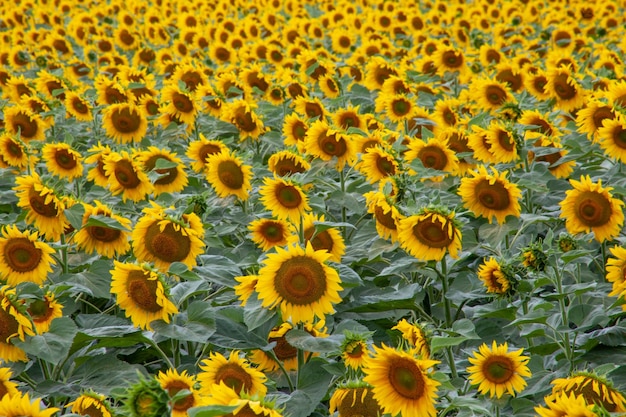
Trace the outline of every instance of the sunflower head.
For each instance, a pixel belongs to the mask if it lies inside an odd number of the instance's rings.
[[[68,403],[66,407],[71,408],[71,412],[82,415],[105,417],[111,417],[112,413],[111,406],[104,395],[95,392],[89,389],[88,391],[84,392],[72,402]]]
[[[430,359],[430,334],[425,328],[425,326],[417,323],[409,323],[406,319],[402,319],[391,329],[400,331],[403,343],[406,342],[408,349],[406,350],[413,350],[423,359]]]
[[[345,416],[378,417],[384,413],[374,396],[372,388],[369,384],[361,380],[349,381],[345,383],[339,384],[330,399],[330,406],[329,411],[333,413],[338,410],[339,416]]]
[[[547,256],[544,250],[540,241],[531,244],[527,247],[523,249],[521,255],[522,259],[522,264],[527,268],[533,271],[541,272],[545,270],[547,263]]]
[[[506,296],[514,293],[517,285],[517,280],[512,267],[492,257],[488,258],[490,259],[485,260],[478,270],[478,277],[483,283],[488,293],[491,293],[500,296]]]
[[[364,364],[364,360],[369,356],[371,352],[368,346],[368,335],[347,331],[344,332],[345,338],[341,346],[342,358],[347,366],[354,369],[359,369]]]
[[[559,237],[556,242],[558,247],[561,252],[565,253],[574,250],[578,249],[579,245],[578,241],[572,236],[568,234],[562,233]]]
[[[157,379],[153,378],[148,379],[139,373],[139,378],[137,382],[126,389],[119,399],[123,405],[123,409],[132,417],[161,417],[169,414],[168,407],[169,397],[168,393],[161,385]]]
[[[554,401],[559,394],[582,396],[586,404],[591,405],[597,405],[609,412],[614,413],[621,413],[626,412],[626,400],[623,394],[618,391],[613,385],[612,382],[594,372],[582,371],[574,372],[570,377],[555,379],[552,383],[552,394],[545,399]]]

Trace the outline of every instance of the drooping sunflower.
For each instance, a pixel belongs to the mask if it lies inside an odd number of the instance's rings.
[[[383,414],[383,411],[375,398],[371,385],[361,381],[351,382],[337,387],[330,399],[329,408],[330,413],[338,412],[338,417],[354,417],[358,416],[365,417],[377,417]]]
[[[114,267],[111,271],[111,293],[115,295],[117,299],[116,304],[125,311],[125,315],[130,318],[134,326],[146,330],[152,330],[150,323],[156,320],[162,320],[169,324],[171,315],[178,312],[176,306],[169,300],[166,287],[160,274],[149,268],[147,264],[138,265],[119,262],[114,259]]]
[[[300,186],[291,180],[278,177],[264,177],[264,183],[259,190],[260,199],[265,208],[271,211],[274,216],[281,219],[289,220],[295,224],[299,222],[301,217],[305,212],[310,210],[308,199],[306,195]]]
[[[107,401],[105,396],[90,390],[80,394],[75,400],[67,404],[66,407],[71,409],[71,412],[81,415],[85,415],[97,417],[112,417],[112,407]]]
[[[562,394],[581,396],[586,404],[591,406],[596,405],[600,406],[610,413],[622,413],[626,412],[626,400],[623,394],[618,391],[609,380],[593,372],[582,371],[578,371],[566,378],[559,378],[552,381],[552,393],[546,397],[546,402],[551,401],[556,401],[557,397]]]
[[[527,365],[529,357],[522,355],[524,349],[508,352],[508,343],[498,344],[494,340],[490,349],[484,342],[468,359],[471,364],[467,369],[470,374],[469,378],[471,385],[479,385],[478,390],[481,394],[488,394],[491,398],[495,397],[500,398],[506,392],[513,396],[518,392],[520,392],[526,387],[527,383],[524,379],[530,377],[531,373]]]
[[[37,232],[25,231],[20,231],[15,224],[5,226],[2,230],[2,237],[0,237],[0,275],[1,279],[11,286],[15,286],[23,282],[31,282],[41,285],[47,278],[48,273],[52,273],[52,266],[55,262],[52,256],[56,251],[47,244],[39,240]]]
[[[459,168],[459,163],[456,155],[448,146],[448,142],[436,136],[425,141],[420,139],[412,139],[408,145],[408,149],[404,154],[405,161],[410,164],[414,161],[419,160],[424,168],[440,171],[444,174],[456,174]],[[443,176],[429,177],[435,181],[441,180]],[[411,171],[414,175],[416,171]]]
[[[11,381],[13,374],[11,369],[6,367],[0,367],[0,399],[6,396],[12,396],[20,393],[17,388],[17,383]]]
[[[548,408],[541,406],[533,408],[539,417],[560,417],[565,416],[588,417],[597,417],[598,415],[594,410],[594,406],[586,403],[583,396],[572,393],[567,393],[563,392],[548,399],[546,397],[546,404]]]
[[[25,220],[29,224],[33,225],[45,239],[53,241],[59,240],[68,223],[67,219],[64,213],[65,206],[54,190],[46,186],[36,172],[31,173],[33,174],[21,176],[16,178],[16,185],[14,189],[18,198],[18,206],[27,211]]]
[[[94,200],[94,205],[84,204],[85,211],[83,215],[82,224],[83,226],[74,234],[73,239],[78,248],[90,254],[95,252],[104,257],[111,258],[116,256],[125,254],[130,248],[130,240],[131,220],[114,213],[111,208],[97,200]],[[92,216],[103,216],[114,221],[118,225],[112,225],[102,222],[95,224],[88,224]]]
[[[28,306],[27,311],[33,322],[35,329],[38,334],[42,334],[49,331],[51,323],[54,319],[62,316],[63,305],[55,299],[55,295],[51,292],[47,292],[43,297],[43,299],[33,299]]]
[[[378,235],[383,239],[388,239],[395,243],[398,239],[398,223],[403,217],[395,205],[391,204],[388,197],[383,193],[379,191],[372,191],[364,194],[366,201],[368,213],[372,214],[375,220],[375,225]]]
[[[356,157],[356,153],[355,148],[350,136],[342,133],[338,130],[333,128],[325,121],[321,120],[316,120],[306,132],[304,147],[307,153],[324,161],[330,161],[336,159],[335,169],[339,170],[343,169],[346,164],[352,165]]]
[[[127,151],[115,152],[112,151],[104,157],[103,171],[108,180],[107,184],[110,190],[113,195],[121,195],[124,202],[128,199],[137,202],[142,200],[153,191],[154,187],[147,175],[143,170],[136,157],[139,153],[135,152],[130,155]]]
[[[331,255],[329,260],[335,262],[341,262],[341,258],[345,253],[346,246],[340,231],[333,227],[327,228],[326,227],[320,230],[316,227],[316,223],[325,221],[325,216],[307,213],[302,218],[303,235],[305,242],[310,242],[315,251],[321,250],[325,250]],[[298,234],[292,234],[288,242],[293,244],[298,242],[300,238]],[[295,226],[299,230],[300,224]]]
[[[118,406],[118,410],[129,417],[162,417],[170,414],[170,406],[169,408],[170,397],[168,393],[161,385],[153,375],[147,378],[142,374],[138,374],[138,381],[127,387],[123,393],[118,396],[121,406]]]
[[[18,140],[10,134],[6,133],[0,135],[0,157],[7,165],[21,169],[25,168],[36,161],[36,157],[30,154],[29,147],[23,142]]]
[[[102,113],[102,125],[107,135],[112,138],[118,143],[125,144],[135,142],[140,142],[146,134],[147,130],[147,119],[139,107],[132,103],[115,103],[105,107]]]
[[[296,231],[292,224],[282,219],[273,219],[261,218],[253,221],[247,226],[251,234],[251,240],[264,251],[267,251],[273,247],[278,246],[283,246],[287,245],[290,237],[295,234]]]
[[[555,107],[561,110],[568,112],[583,107],[585,100],[585,91],[575,77],[576,75],[569,66],[552,68],[547,72],[547,82],[544,89],[556,100]]]
[[[455,218],[455,213],[440,207],[426,207],[416,214],[405,218],[398,221],[398,239],[401,247],[405,249],[409,254],[422,261],[441,260],[447,251],[452,258],[457,258],[461,247],[461,229]]]
[[[244,163],[241,158],[228,149],[218,153],[209,155],[206,160],[206,179],[213,188],[218,196],[222,198],[226,198],[232,195],[242,200],[246,200],[251,189],[251,181],[253,176],[252,167]]]
[[[408,350],[412,350],[419,355],[421,359],[430,359],[430,344],[429,339],[423,326],[417,323],[410,323],[405,319],[401,319],[395,326],[390,329],[395,330],[399,330],[401,333],[402,339],[406,341],[409,346]]]
[[[283,176],[290,175],[296,173],[301,173],[306,171],[310,168],[310,164],[301,156],[299,154],[289,150],[283,150],[272,154],[268,160],[268,168],[275,174],[282,177]]]
[[[605,119],[602,126],[597,130],[597,136],[599,145],[607,156],[623,163],[626,162],[626,119],[621,113],[612,119]]]
[[[327,251],[314,249],[309,241],[304,248],[298,245],[291,245],[284,249],[276,247],[277,253],[269,253],[258,273],[259,277],[256,288],[262,306],[272,309],[279,307],[284,321],[290,319],[294,323],[312,323],[315,317],[323,320],[326,314],[331,314],[335,311],[333,305],[340,302],[341,281],[337,271],[325,262],[332,256]]]
[[[498,172],[493,166],[490,174],[483,164],[475,170],[470,171],[472,177],[467,177],[461,178],[460,184],[458,190],[458,194],[462,199],[464,206],[478,216],[485,217],[491,224],[494,216],[498,223],[502,224],[506,221],[506,217],[510,215],[515,217],[519,217],[521,213],[521,207],[519,201],[522,196],[522,191],[517,185],[510,182],[506,177],[508,171]]]
[[[71,180],[79,178],[83,175],[83,167],[81,154],[72,148],[69,144],[63,143],[48,143],[43,146],[41,151],[43,161],[44,161],[49,172],[61,178]]]
[[[6,395],[0,399],[0,415],[7,417],[51,417],[61,409],[54,407],[48,407],[41,409],[44,402],[42,398],[34,398],[31,400],[28,393],[22,394],[21,392],[14,395]]]
[[[186,370],[179,372],[174,369],[169,369],[165,372],[159,371],[156,379],[164,390],[168,393],[170,399],[171,417],[188,417],[188,409],[201,405],[200,392],[195,388],[196,382],[196,378],[188,374]],[[190,391],[189,393],[181,398],[177,398],[175,401],[171,399],[184,390]]]
[[[228,147],[220,140],[208,140],[201,132],[199,135],[199,139],[189,143],[186,154],[193,162],[191,164],[191,168],[198,173],[205,171],[207,164],[207,158],[212,155],[228,150]]]
[[[400,414],[404,417],[420,417],[425,416],[432,417],[436,416],[435,402],[437,395],[437,387],[441,384],[433,378],[431,368],[440,362],[436,361],[416,358],[410,353],[396,350],[383,344],[381,348],[374,346],[374,356],[366,360],[362,369],[365,374],[364,381],[372,386],[373,397],[377,401],[384,413],[395,415]]]
[[[12,343],[12,339],[17,338],[24,342],[26,334],[30,336],[34,335],[32,322],[25,313],[25,308],[17,298],[15,288],[9,285],[5,285],[0,288],[0,360],[5,362],[28,361],[28,357],[24,351]]]
[[[560,217],[565,219],[566,230],[571,234],[594,232],[595,239],[600,242],[612,239],[618,236],[624,223],[623,201],[612,197],[611,191],[613,187],[603,187],[601,179],[596,183],[591,182],[591,177],[582,175],[580,181],[569,179],[573,189],[566,191],[566,198],[560,202],[561,212]]]
[[[151,207],[147,207],[142,210],[143,215],[136,224],[131,234],[133,253],[139,262],[153,262],[157,268],[166,272],[173,262],[181,262],[191,268],[196,265],[196,257],[202,253],[205,245],[203,241],[204,233],[204,228],[199,217],[194,212],[177,216],[170,215],[167,210],[151,201]]]
[[[234,350],[229,353],[228,359],[220,353],[216,352],[212,352],[207,359],[202,360],[200,367],[201,371],[197,375],[197,379],[201,386],[201,391],[205,394],[210,395],[216,385],[223,383],[238,393],[243,392],[251,396],[253,395],[264,396],[267,391],[267,387],[263,384],[268,380],[264,373],[251,366],[249,362],[241,356],[239,351]]]
[[[207,401],[207,405],[223,405],[236,407],[232,413],[226,414],[223,417],[256,417],[282,417],[282,413],[276,409],[273,403],[265,401],[254,396],[250,397],[243,393],[238,393],[234,390],[222,382],[218,385],[215,385],[211,396]]]
[[[371,183],[375,183],[384,178],[395,175],[399,170],[399,164],[393,154],[379,146],[372,147],[369,147],[361,156],[361,161],[355,166],[366,178]]]
[[[137,161],[142,167],[142,171],[148,173],[153,172],[159,176],[153,182],[154,189],[153,192],[155,196],[165,193],[176,193],[182,191],[188,183],[188,178],[182,160],[178,157],[176,153],[166,149],[151,146],[137,154]]]
[[[507,273],[503,265],[499,261],[492,257],[484,261],[479,267],[477,273],[479,278],[482,282],[488,293],[499,295],[504,295],[511,292],[513,289],[513,283],[510,274]]]
[[[34,140],[44,140],[46,137],[46,131],[47,125],[42,119],[40,115],[23,106],[12,106],[3,108],[4,114],[4,121],[6,131],[15,136],[19,134],[20,139],[26,142]]]

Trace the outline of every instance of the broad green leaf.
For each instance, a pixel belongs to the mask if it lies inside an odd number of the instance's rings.
[[[456,346],[470,339],[464,336],[434,336],[431,340],[431,349],[433,353],[439,352],[439,351],[444,349],[444,348]]]
[[[76,325],[72,319],[68,317],[60,317],[52,320],[49,331],[41,335],[37,335],[27,338],[24,342],[17,340],[13,342],[27,353],[35,357],[40,358],[55,365],[59,363],[66,358],[70,350],[74,338],[78,330]]]
[[[334,335],[326,337],[315,337],[303,330],[299,329],[292,329],[286,333],[285,337],[290,344],[295,347],[310,352],[327,353],[338,352],[344,339],[344,335]]]
[[[202,301],[195,301],[188,306],[186,312],[176,315],[170,324],[160,320],[152,322],[151,326],[157,334],[174,339],[202,343],[206,343],[216,330],[213,308],[209,303]]]
[[[128,228],[124,227],[119,221],[113,218],[107,216],[101,215],[91,215],[83,227],[100,227],[107,228],[124,231],[128,231]]]
[[[274,319],[276,316],[276,311],[262,306],[262,302],[258,298],[256,292],[253,292],[248,299],[244,308],[244,317],[243,315],[244,322],[250,331],[255,330],[270,320]]]
[[[81,204],[75,204],[70,207],[65,209],[64,212],[65,215],[68,220],[73,228],[77,230],[80,230],[82,226],[83,218],[85,211],[85,207]]]

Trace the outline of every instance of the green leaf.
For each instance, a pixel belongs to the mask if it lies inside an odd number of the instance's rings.
[[[243,323],[243,310],[239,307],[228,307],[215,311],[216,331],[211,338],[211,344],[228,349],[256,349],[266,347],[268,344],[267,337],[268,331],[264,337],[259,336],[256,332],[251,332]]]
[[[66,358],[70,350],[74,338],[78,330],[76,325],[73,320],[68,317],[59,317],[52,321],[48,332],[28,338],[23,342],[18,340],[14,342],[17,346],[21,348],[27,353],[56,365]]]
[[[243,318],[245,323],[249,330],[255,330],[273,318],[277,317],[275,309],[274,311],[262,306],[262,302],[258,298],[256,292],[253,292],[248,299],[244,308],[244,314]]]
[[[173,321],[169,324],[159,320],[152,322],[151,326],[157,334],[174,339],[202,343],[206,343],[216,330],[213,308],[208,302],[202,301],[195,301],[188,306],[186,312],[175,316]]]
[[[439,352],[445,348],[450,347],[456,346],[470,339],[464,336],[434,336],[431,340],[431,349],[433,353]]]
[[[177,163],[161,157],[156,160],[154,168],[151,170],[159,170],[163,169],[163,170],[175,168],[179,165]]]
[[[480,339],[480,336],[477,335],[475,331],[475,325],[471,320],[467,319],[462,319],[455,321],[452,325],[452,331],[461,335],[469,339]]]
[[[124,231],[128,231],[128,228],[124,226],[117,220],[113,218],[107,216],[101,215],[91,215],[83,227],[100,227],[107,228]]]
[[[81,204],[74,204],[74,205],[64,210],[64,214],[70,223],[73,228],[77,230],[81,230],[83,218],[85,211],[85,207]]]
[[[335,352],[339,352],[342,343],[344,339],[344,335],[333,335],[321,338],[315,337],[301,329],[292,329],[286,333],[285,337],[290,344],[295,347],[309,352],[328,353]]]
[[[187,410],[188,417],[220,417],[232,413],[238,407],[236,406],[218,405],[210,405],[208,406],[194,407]]]

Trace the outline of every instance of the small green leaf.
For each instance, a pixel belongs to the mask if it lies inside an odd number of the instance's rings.
[[[225,415],[230,414],[237,409],[237,406],[215,405],[208,406],[194,407],[187,410],[188,417],[220,417]]]
[[[81,204],[74,204],[74,205],[64,210],[64,214],[70,223],[73,228],[77,230],[81,230],[83,218],[85,211],[85,207]]]
[[[107,216],[101,215],[91,215],[83,227],[100,227],[118,230],[124,231],[128,231],[128,228],[124,226],[117,220],[113,218]]]
[[[434,336],[431,340],[431,349],[433,353],[443,350],[444,348],[456,346],[470,339],[464,336]]]
[[[153,170],[159,170],[164,169],[162,170],[175,168],[179,165],[178,164],[174,162],[164,158],[158,158],[155,163]]]

